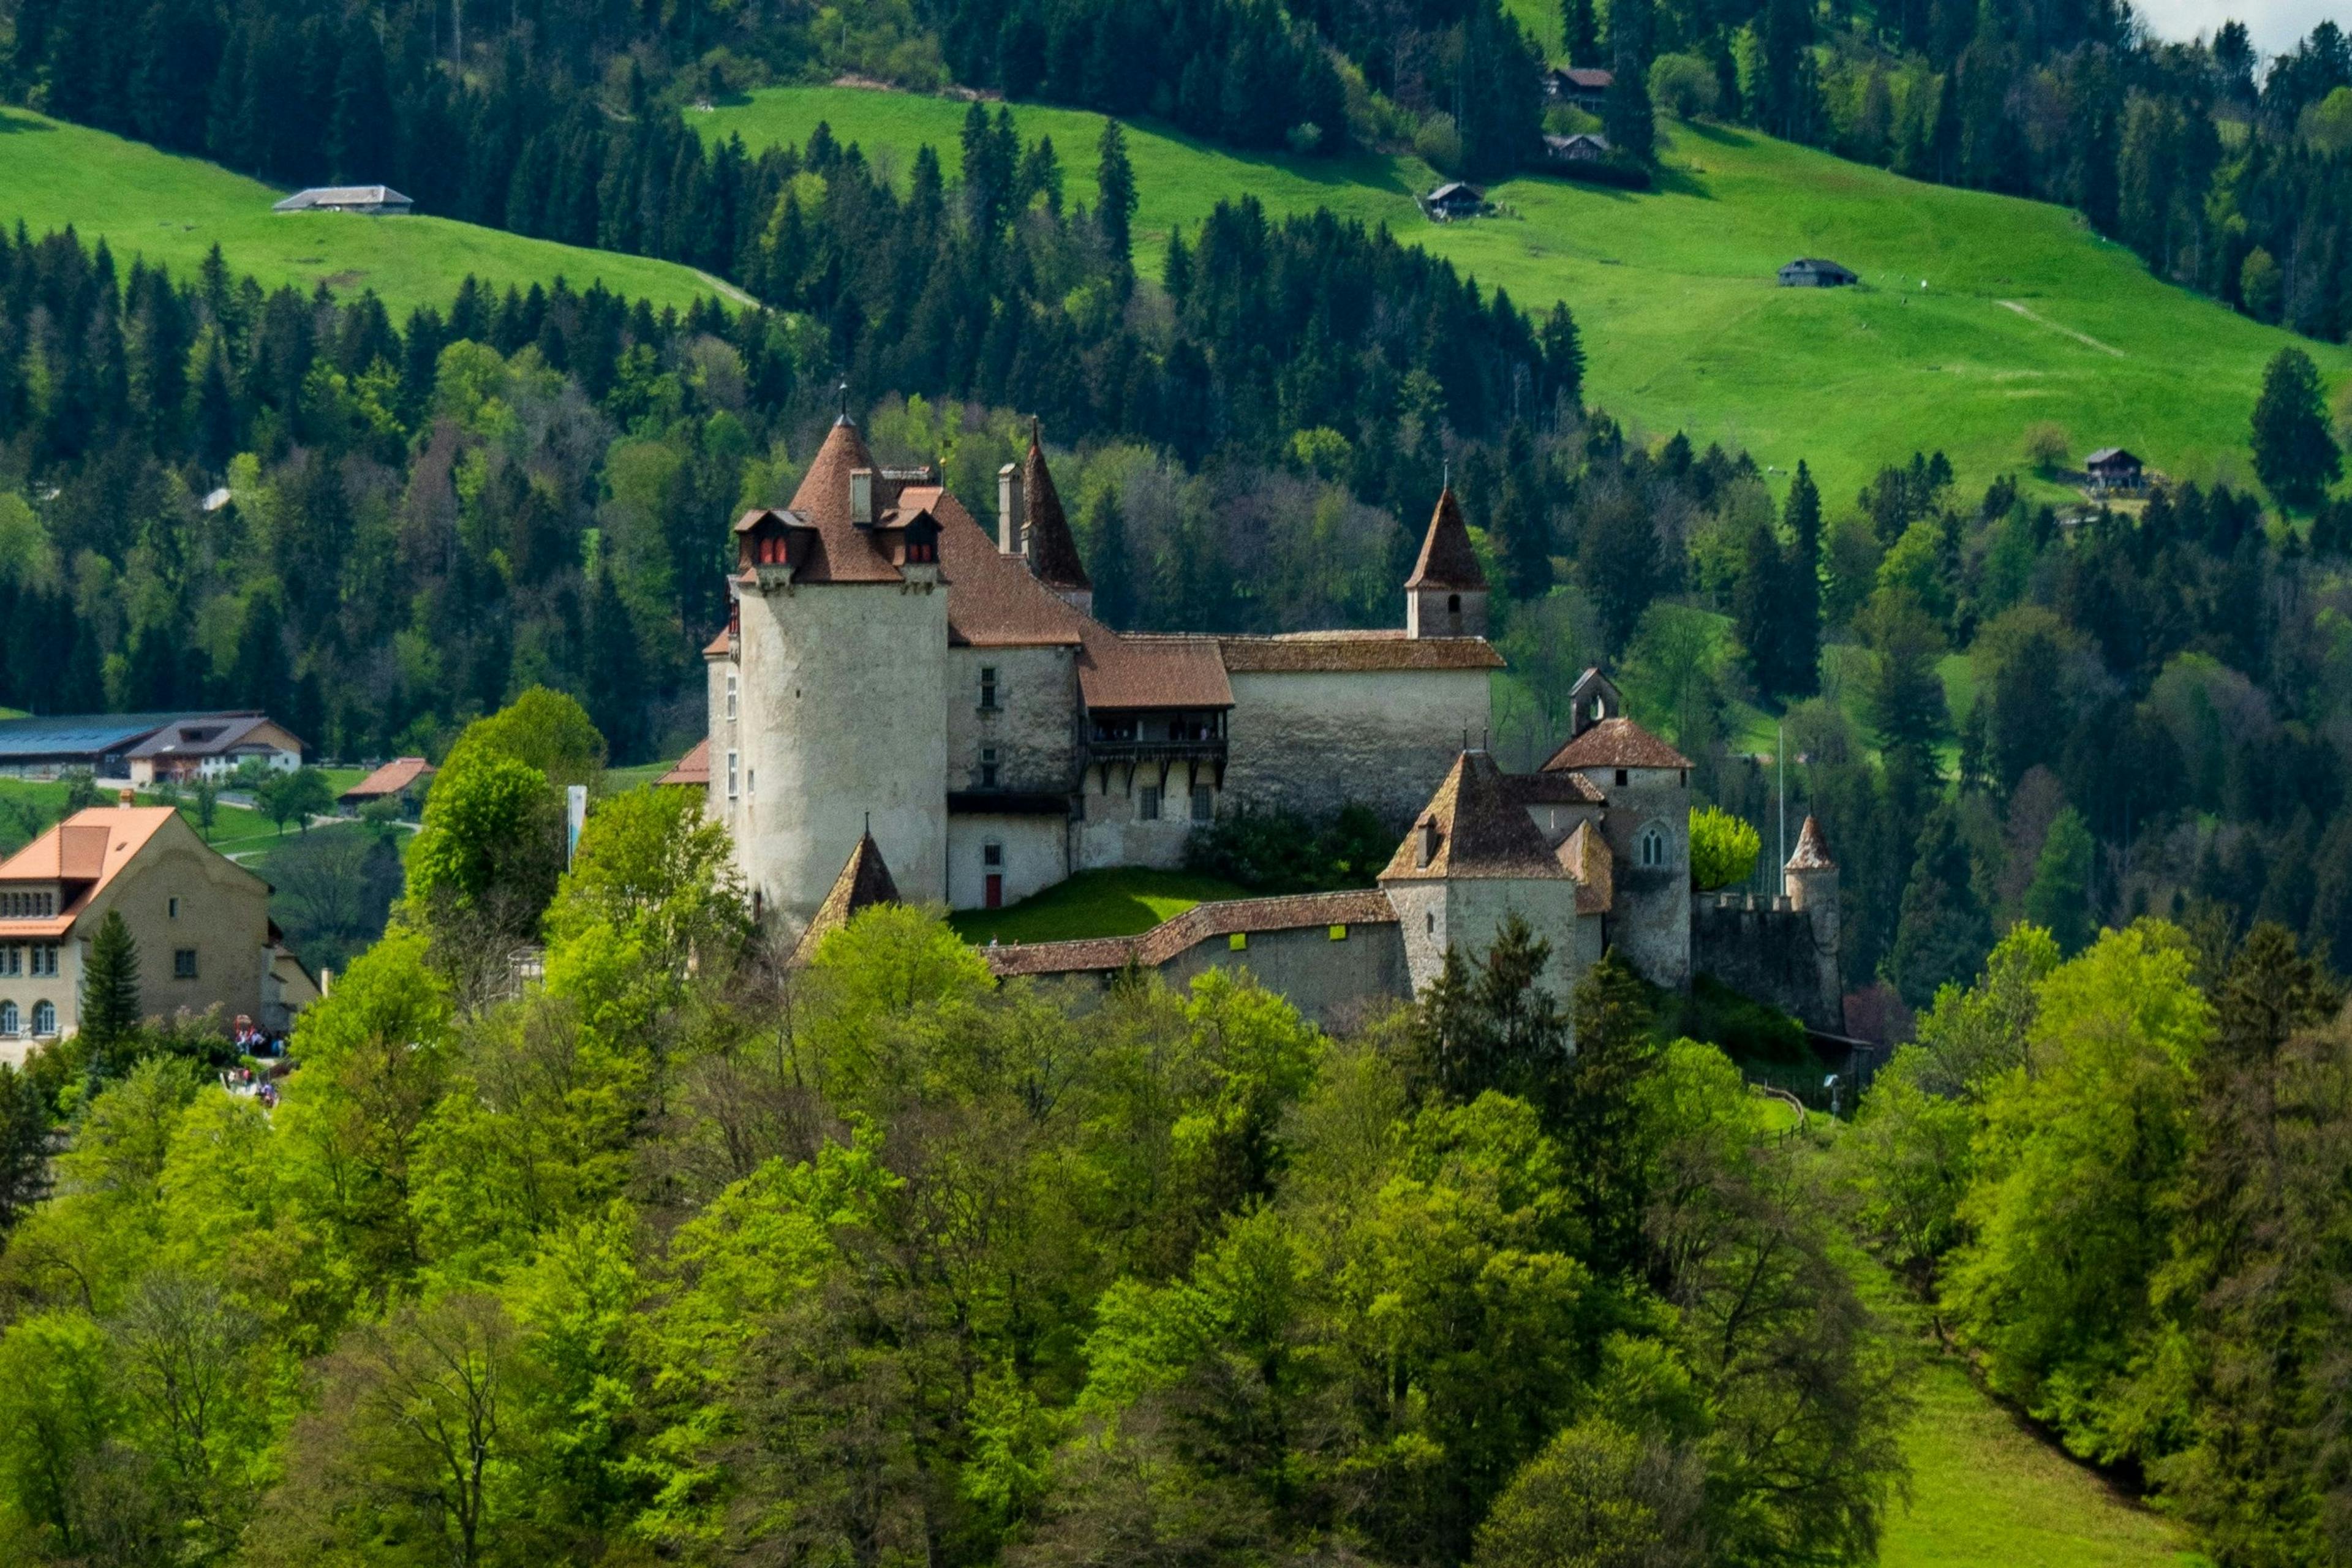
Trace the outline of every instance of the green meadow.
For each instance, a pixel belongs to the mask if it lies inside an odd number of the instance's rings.
[[[1213,877],[1139,868],[1083,871],[1025,900],[1003,909],[960,910],[950,917],[952,928],[972,943],[1043,942],[1140,933],[1203,902],[1249,897],[1245,889]]]
[[[2136,258],[2058,206],[1921,184],[1735,128],[1684,124],[1668,129],[1662,188],[1636,195],[1528,176],[1492,188],[1503,216],[1441,226],[1422,219],[1412,197],[1436,178],[1418,158],[1367,154],[1337,161],[1232,153],[1150,125],[1129,127],[1139,194],[1138,264],[1156,270],[1171,227],[1197,224],[1219,200],[1254,194],[1277,215],[1322,207],[1388,227],[1538,311],[1565,299],[1586,334],[1589,398],[1653,438],[1680,428],[1784,470],[1808,459],[1836,507],[1884,463],[1941,447],[1971,488],[2020,467],[2022,431],[2043,420],[2067,430],[2075,459],[2100,445],[2126,445],[2175,478],[2248,479],[2245,433],[2264,363],[2280,346],[2297,342],[2337,384],[2352,370],[2347,351],[2270,329],[2152,277]],[[960,164],[961,101],[848,88],[783,88],[691,117],[709,138],[740,134],[749,147],[803,140],[820,120],[902,176],[919,144],[935,144],[951,175]],[[1013,110],[1024,138],[1050,135],[1066,170],[1068,200],[1091,203],[1098,115],[1024,104]],[[1797,255],[1826,255],[1858,270],[1863,287],[1829,290],[1779,289],[1776,268]]]
[[[278,215],[269,207],[286,193],[208,163],[15,109],[0,109],[0,221],[12,228],[20,218],[34,236],[71,225],[85,240],[104,239],[124,270],[134,255],[189,278],[217,242],[234,275],[251,274],[268,289],[285,283],[307,292],[322,281],[341,296],[373,289],[397,315],[425,303],[444,308],[468,272],[499,287],[552,283],[559,276],[583,290],[599,279],[614,292],[680,308],[719,289],[700,273],[676,264],[562,245],[441,218],[321,213]]]

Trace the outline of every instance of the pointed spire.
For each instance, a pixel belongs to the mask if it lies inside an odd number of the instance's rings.
[[[1413,573],[1404,586],[1408,589],[1435,588],[1447,590],[1483,592],[1489,586],[1475,555],[1461,510],[1449,484],[1442,492],[1434,508]]]
[[[846,863],[796,944],[790,962],[794,967],[808,963],[824,935],[847,924],[856,912],[877,904],[903,901],[870,830],[863,833]]]
[[[1525,808],[1511,802],[1497,765],[1487,752],[1463,751],[1379,879],[1450,877],[1559,879],[1570,874],[1558,860]]]
[[[1804,820],[1798,843],[1784,868],[1790,870],[1810,870],[1836,869],[1836,864],[1827,849],[1825,836],[1814,816],[1809,814]]]
[[[1026,552],[1033,574],[1046,586],[1060,591],[1092,589],[1044,456],[1037,422],[1032,418],[1031,441],[1024,462],[1023,478]]]
[[[846,523],[850,518],[850,476],[853,470],[876,467],[856,423],[844,416],[832,426],[796,489],[789,506],[792,510],[814,521]]]

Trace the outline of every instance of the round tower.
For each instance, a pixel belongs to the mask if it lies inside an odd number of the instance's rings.
[[[1823,1027],[1843,1029],[1843,982],[1840,952],[1841,928],[1839,868],[1827,849],[1825,837],[1815,816],[1807,815],[1796,847],[1783,868],[1783,884],[1791,910],[1806,915],[1812,931],[1818,967],[1819,1017],[1807,1019]]]
[[[765,904],[796,925],[813,918],[853,850],[870,834],[910,902],[945,897],[946,833],[948,592],[936,563],[900,541],[891,477],[877,469],[854,424],[844,416],[814,458],[789,509],[738,526],[746,540],[736,579],[740,610],[740,719],[734,729],[736,756],[712,756],[712,794],[731,794],[730,820],[745,879]]]

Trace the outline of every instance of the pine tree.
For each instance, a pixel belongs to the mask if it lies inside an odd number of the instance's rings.
[[[1592,0],[1564,0],[1562,10],[1562,48],[1568,61],[1571,66],[1588,67],[1599,57],[1595,12]]]
[[[2316,505],[2342,471],[2341,453],[2328,428],[2322,382],[2311,358],[2297,347],[2283,347],[2269,363],[2251,426],[2254,469],[2264,487],[2283,507],[2307,508]]]
[[[1948,803],[1931,812],[1920,837],[1918,852],[1903,891],[1894,946],[1888,960],[1889,977],[1906,1002],[1915,1008],[1928,1005],[1943,984],[1965,983],[1992,942],[1991,922],[1974,892],[1971,857],[1959,830],[1957,808]]]
[[[1655,150],[1654,111],[1646,85],[1646,68],[1622,49],[1613,57],[1613,77],[1603,103],[1604,129],[1612,151],[1645,163],[1653,161]]]
[[[2080,814],[2068,805],[2053,821],[2037,860],[2033,878],[2023,898],[2024,918],[2050,930],[2062,952],[2070,957],[2088,945],[2095,932],[2087,898],[2095,851],[2094,841]]]
[[[1113,265],[1123,277],[1131,278],[1132,221],[1139,201],[1133,170],[1127,149],[1123,128],[1117,119],[1105,121],[1097,146],[1097,204],[1094,216]]]
[[[120,911],[110,910],[97,926],[84,971],[78,1026],[84,1045],[92,1054],[92,1071],[100,1071],[99,1060],[134,1043],[142,1022],[140,1001],[140,960],[136,944]]]
[[[1637,1088],[1657,1061],[1650,989],[1612,947],[1587,971],[1573,993],[1570,1012],[1574,1051],[1549,1119],[1564,1149],[1571,1151],[1572,1177],[1590,1238],[1591,1265],[1602,1273],[1628,1272],[1639,1267],[1643,1247],[1643,1225],[1647,1199]]]
[[[1134,570],[1126,536],[1123,513],[1115,492],[1107,488],[1097,493],[1089,509],[1087,531],[1093,544],[1087,571],[1094,585],[1093,612],[1097,619],[1114,628],[1130,627],[1136,609]]]
[[[1733,613],[1737,633],[1750,676],[1759,693],[1769,702],[1778,702],[1787,692],[1787,661],[1780,607],[1783,594],[1783,551],[1770,523],[1759,518],[1744,542],[1741,574],[1733,594]]]
[[[1805,462],[1801,459],[1791,484],[1784,516],[1790,537],[1781,608],[1784,689],[1790,696],[1805,697],[1818,693],[1822,607],[1821,557],[1822,512],[1819,493]]]
[[[1572,416],[1582,413],[1581,395],[1585,361],[1579,331],[1567,304],[1557,301],[1540,330],[1538,341],[1544,364],[1544,402],[1561,405]]]

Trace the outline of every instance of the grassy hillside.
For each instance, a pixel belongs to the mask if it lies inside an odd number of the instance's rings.
[[[1769,466],[1811,461],[1833,506],[1844,501],[1879,464],[1940,445],[1971,486],[2018,466],[2022,430],[2050,419],[2070,431],[2076,458],[2095,446],[2122,443],[2176,477],[2245,476],[2244,435],[2263,364],[2282,343],[2300,341],[2333,382],[2352,369],[2345,350],[2291,338],[2153,279],[2137,260],[2057,206],[1919,184],[1733,128],[1684,126],[1673,130],[1664,189],[1641,195],[1525,177],[1494,188],[1510,216],[1454,226],[1427,224],[1411,200],[1433,176],[1417,159],[1367,155],[1341,162],[1237,155],[1154,128],[1130,128],[1139,190],[1139,265],[1153,269],[1171,225],[1196,223],[1219,198],[1254,193],[1276,213],[1324,206],[1391,227],[1534,309],[1565,298],[1587,332],[1591,398],[1643,429],[1744,445]],[[934,142],[952,173],[964,105],[948,100],[841,88],[774,89],[694,119],[709,136],[740,133],[750,146],[803,139],[819,120],[903,170],[919,143]],[[1070,200],[1090,202],[1097,115],[1024,105],[1014,111],[1025,137],[1050,133],[1066,168]],[[1797,254],[1828,255],[1860,271],[1864,287],[1824,291],[1778,289],[1774,269]]]
[[[714,289],[698,272],[675,264],[530,239],[451,220],[416,216],[382,218],[331,213],[278,215],[268,209],[284,193],[209,163],[14,109],[0,109],[0,221],[12,228],[20,217],[35,235],[71,224],[86,240],[105,239],[124,268],[134,253],[188,276],[217,241],[234,273],[251,273],[267,288],[286,282],[306,291],[323,280],[341,295],[371,288],[398,314],[417,304],[446,305],[467,272],[502,286],[552,282],[559,275],[583,289],[596,279],[625,296],[683,307]]]

